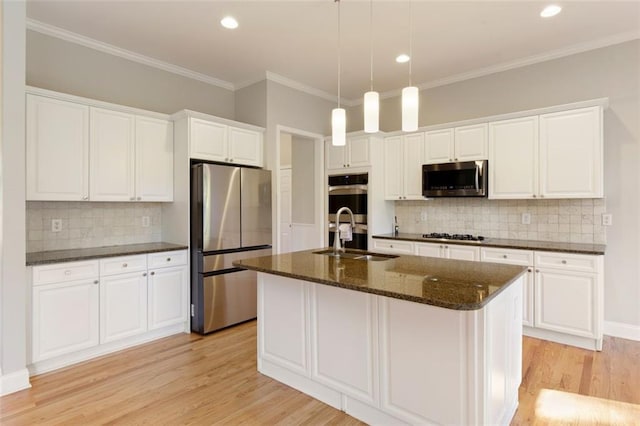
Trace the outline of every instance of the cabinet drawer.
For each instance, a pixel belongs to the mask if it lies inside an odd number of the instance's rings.
[[[481,261],[508,264],[527,266],[533,265],[534,259],[534,252],[527,250],[496,248],[481,248]]]
[[[374,249],[376,250],[393,253],[407,254],[411,255],[414,254],[414,248],[413,243],[404,241],[375,240],[374,238],[373,243]]]
[[[164,267],[184,265],[187,263],[187,250],[178,250],[180,251],[175,251],[154,253],[148,254],[148,265],[149,269]]]
[[[583,255],[565,253],[535,252],[535,264],[536,268],[559,268],[565,270],[589,272],[598,272],[599,268],[599,256]]]
[[[64,282],[84,279],[97,278],[99,275],[99,262],[96,260],[90,261],[71,262],[45,265],[33,267],[33,285],[38,285],[51,283]]]
[[[101,276],[105,276],[124,273],[141,271],[145,271],[147,268],[147,260],[146,255],[125,256],[102,259],[100,261],[100,272]]]

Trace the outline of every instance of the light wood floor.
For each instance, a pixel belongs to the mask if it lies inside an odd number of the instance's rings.
[[[361,423],[349,416],[256,372],[256,321],[237,326],[206,337],[182,334],[32,378],[33,388],[0,398],[0,425],[62,424],[67,425],[108,424],[198,424],[285,424],[332,424],[349,425]],[[520,390],[520,405],[512,425],[577,425],[640,425],[640,342],[606,337],[603,353],[598,353],[525,337],[523,351],[523,380]]]

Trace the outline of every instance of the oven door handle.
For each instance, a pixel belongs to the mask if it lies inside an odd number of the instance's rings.
[[[341,185],[339,186],[329,186],[328,191],[330,195],[358,195],[367,193],[367,185]]]

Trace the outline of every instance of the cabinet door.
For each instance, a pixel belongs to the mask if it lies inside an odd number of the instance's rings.
[[[460,127],[455,128],[454,161],[464,161],[483,160],[488,159],[488,127],[486,123]]]
[[[479,261],[480,257],[480,248],[478,247],[459,245],[454,245],[448,244],[445,245],[446,253],[446,257],[452,259],[472,261]]]
[[[187,321],[187,299],[188,271],[186,266],[161,268],[150,271],[148,277],[148,329],[151,330]]]
[[[377,357],[373,356],[377,333],[377,311],[376,296],[319,284],[312,284],[310,293],[311,307],[310,323],[311,339],[311,378],[317,381],[361,400],[373,403],[377,397]]]
[[[537,269],[536,274],[535,303],[535,327],[586,337],[597,337],[596,328],[596,312],[598,312],[598,304],[596,287],[597,279],[595,274],[586,273],[568,272],[557,269]]]
[[[348,139],[347,144],[348,148],[348,152],[347,167],[364,167],[370,165],[370,146],[369,137],[365,137],[353,138]]]
[[[240,164],[256,166],[262,167],[263,163],[263,151],[262,134],[256,131],[231,127],[229,127],[229,162]]]
[[[147,283],[146,272],[131,273],[100,277],[100,343],[106,343],[145,332],[147,328]]]
[[[540,115],[540,189],[541,195],[547,198],[594,198],[603,196],[603,168],[602,109],[598,107],[590,107],[576,110]]]
[[[429,131],[425,133],[425,163],[444,163],[453,161],[453,155],[454,133],[453,129],[442,129],[444,130]]]
[[[326,158],[325,164],[327,169],[341,169],[346,168],[346,146],[333,146],[330,140],[325,142],[325,146],[326,150],[325,152]]]
[[[404,136],[403,148],[404,154],[404,161],[402,169],[404,169],[404,193],[407,199],[424,199],[422,192],[422,165],[425,163],[424,158],[424,133],[419,133]]]
[[[136,166],[135,170],[136,194],[136,200],[143,201],[173,201],[173,181],[174,159],[173,126],[170,121],[138,116],[136,120]]]
[[[33,328],[32,363],[98,345],[99,340],[98,314],[99,310],[98,303],[99,299],[98,280],[94,279],[73,281],[71,282],[37,286],[33,286]]]
[[[229,157],[228,152],[228,145],[227,138],[228,126],[196,118],[190,118],[189,138],[190,140],[190,158],[214,161],[227,162]]]
[[[534,291],[534,275],[532,267],[528,267],[527,271],[524,276],[523,289],[523,308],[522,312],[523,320],[523,325],[531,327],[535,326],[534,319],[534,302],[535,298]]]
[[[403,142],[401,136],[388,137],[384,139],[384,177],[385,199],[390,200],[399,200],[404,196],[403,183],[403,177],[404,173],[402,169],[403,159]]]
[[[538,116],[533,116],[489,123],[489,198],[496,199],[518,199],[535,198],[538,191]]]
[[[135,119],[134,115],[98,108],[90,108],[90,200],[95,201],[134,201],[134,171],[135,163],[134,159]]]
[[[415,243],[415,254],[419,256],[432,257],[438,258],[442,257],[443,244],[435,243]]]
[[[88,199],[89,191],[88,169],[89,161],[89,108],[83,105],[27,94],[26,139],[26,200],[45,200],[78,201]]]

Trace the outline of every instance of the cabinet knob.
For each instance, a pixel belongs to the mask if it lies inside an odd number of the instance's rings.
[[[445,245],[444,248],[447,249],[448,249],[448,246]]]
[[[393,248],[393,245],[390,245],[390,248]]]
[[[225,158],[225,161],[230,161],[230,159],[229,158]]]
[[[505,258],[506,260],[507,256],[506,254],[502,256],[504,257],[502,258]]]
[[[540,198],[543,198],[545,196],[542,194],[541,193]]]
[[[232,158],[230,158],[230,162],[233,162],[235,160]]]
[[[533,198],[536,198],[536,194],[533,194]]]
[[[123,263],[122,267],[123,266],[125,268],[129,265],[127,263]]]
[[[456,161],[458,161],[458,158],[453,159]]]
[[[98,280],[94,280],[93,283],[95,285],[99,284],[99,281]]]
[[[532,269],[530,268],[529,267],[527,271],[530,273],[532,272]]]
[[[168,262],[172,261],[171,260],[171,258],[169,257],[165,260]]]
[[[137,200],[140,201],[141,199],[141,197],[137,197]]]
[[[346,168],[346,164],[343,164],[343,168]]]
[[[567,264],[567,261],[566,260],[562,260],[561,264],[562,263],[563,264]]]
[[[145,273],[142,274],[143,277],[146,277],[147,275],[146,271]]]
[[[154,274],[155,276],[155,272],[153,271],[149,274],[153,276]]]
[[[535,272],[538,273],[541,271],[538,269],[537,268]]]
[[[134,201],[135,199],[135,197],[130,197],[130,201]]]
[[[443,248],[442,244],[441,246],[440,244],[439,248]]]
[[[449,158],[450,163],[452,160],[453,162],[452,158]]]
[[[84,201],[88,200],[88,196],[84,196],[83,195],[82,200],[86,200]]]
[[[350,167],[350,164],[347,164],[347,167]]]

